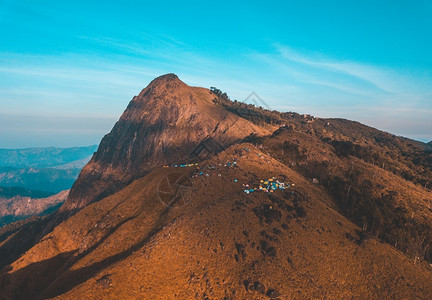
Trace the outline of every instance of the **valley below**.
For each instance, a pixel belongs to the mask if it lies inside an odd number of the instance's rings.
[[[78,176],[81,170],[90,159],[92,153],[97,149],[97,145],[87,147],[61,148],[50,147],[46,148],[8,149],[0,149],[0,227],[19,220],[23,220],[32,216],[40,216],[50,214],[58,209],[61,204],[66,200],[69,190]]]

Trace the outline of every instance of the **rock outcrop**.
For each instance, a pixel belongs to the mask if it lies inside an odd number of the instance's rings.
[[[200,160],[209,154],[216,153],[251,134],[268,134],[269,132],[213,103],[214,96],[209,89],[188,86],[184,83],[174,74],[167,74],[153,80],[139,95],[134,97],[123,114],[110,133],[103,138],[97,151],[89,163],[85,166],[71,190],[69,197],[59,212],[60,215],[69,215],[87,205],[102,198],[114,193],[132,181],[146,174],[152,168],[179,161]]]

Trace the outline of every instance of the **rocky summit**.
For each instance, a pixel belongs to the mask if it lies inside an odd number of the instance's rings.
[[[74,211],[115,192],[132,181],[144,175],[154,168],[173,162],[189,161],[221,150],[238,141],[252,134],[259,135],[270,134],[267,130],[259,127],[213,103],[214,95],[206,89],[195,87],[191,87],[182,82],[175,74],[167,74],[153,80],[138,96],[134,97],[110,133],[103,138],[97,151],[89,163],[83,170],[73,187],[69,197],[60,212]]]

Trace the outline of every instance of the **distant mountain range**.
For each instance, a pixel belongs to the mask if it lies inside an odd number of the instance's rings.
[[[0,227],[15,221],[22,220],[32,216],[39,216],[48,214],[56,210],[65,201],[70,189],[83,167],[90,159],[97,146],[93,145],[88,147],[58,148],[51,147],[47,148],[9,149],[0,149]]]
[[[0,167],[27,168],[42,168],[55,167],[77,161],[90,156],[97,150],[97,145],[93,145],[91,146],[83,147],[61,148],[50,147],[42,148],[11,149],[0,149]]]
[[[37,190],[50,193],[51,195],[70,188],[76,179],[81,169],[81,168],[62,169],[48,168],[26,168],[20,169],[0,168],[0,186],[7,187],[14,187],[23,188],[31,190]]]
[[[97,145],[87,147],[57,148],[52,147],[44,148],[12,149],[0,149],[0,186],[7,187],[16,187],[47,192],[51,195],[70,188],[78,176],[81,169],[90,159],[93,152],[97,150]]]
[[[48,197],[53,193],[41,191],[35,190],[30,190],[25,188],[19,187],[0,187],[0,198],[4,198],[8,199],[17,196],[29,197],[34,198],[41,198]]]

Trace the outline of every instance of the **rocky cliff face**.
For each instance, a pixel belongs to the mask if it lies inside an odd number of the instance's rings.
[[[134,97],[123,114],[110,133],[103,138],[98,150],[89,163],[85,166],[76,182],[71,190],[70,196],[59,212],[69,214],[89,204],[115,192],[133,180],[142,176],[154,167],[178,161],[196,161],[210,153],[215,153],[253,133],[260,135],[269,133],[263,129],[213,103],[214,95],[207,89],[187,86],[175,74],[167,74],[152,81],[139,95]]]

